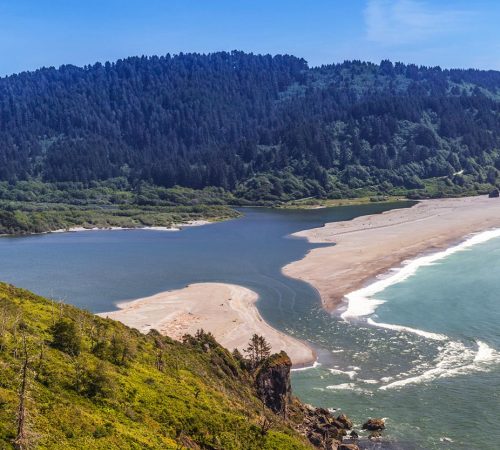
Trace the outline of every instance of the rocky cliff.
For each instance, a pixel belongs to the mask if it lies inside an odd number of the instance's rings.
[[[381,432],[385,427],[384,419],[369,419],[363,425],[362,429],[371,432],[368,438],[359,439],[358,434],[353,428],[353,421],[344,414],[335,416],[330,410],[305,404],[292,396],[290,370],[292,365],[290,359],[284,351],[280,353],[272,355],[262,363],[255,372],[255,382],[258,396],[266,406],[279,415],[293,423],[296,430],[307,438],[314,447],[323,450],[353,450],[373,448],[386,448],[386,443],[380,442]]]
[[[291,401],[291,390],[290,371],[292,364],[290,359],[286,353],[282,351],[281,353],[273,355],[266,360],[258,370],[256,374],[256,384],[258,395],[265,405],[277,414],[287,417],[287,411]]]

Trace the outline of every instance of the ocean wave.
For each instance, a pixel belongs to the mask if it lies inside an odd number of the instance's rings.
[[[358,377],[358,373],[362,368],[355,366],[348,366],[348,369],[352,370],[343,370],[336,368],[329,368],[328,370],[331,374],[335,375],[346,376],[352,381],[356,381],[357,383],[366,384],[379,384],[380,381],[373,379],[363,379]],[[359,387],[353,383],[342,383],[344,384],[337,385],[337,389],[347,389],[347,386],[352,385],[356,389]],[[329,387],[330,389],[334,389],[334,387]]]
[[[425,331],[405,326],[384,323],[376,322],[372,319],[368,317],[367,323],[374,326],[400,332],[406,332],[419,335],[425,338],[440,341],[447,340],[448,338],[446,335],[435,333]]]
[[[336,385],[332,385],[326,386],[326,389],[333,390],[348,390],[355,393],[366,394],[373,394],[372,391],[360,387],[354,383],[343,383]]]
[[[406,261],[400,268],[391,270],[389,274],[381,277],[373,283],[363,288],[346,295],[347,305],[345,311],[340,315],[343,320],[354,319],[371,315],[376,311],[377,307],[384,303],[384,301],[373,297],[393,284],[400,283],[416,273],[420,267],[430,265],[459,251],[465,250],[471,247],[485,242],[494,238],[500,237],[500,228],[475,234],[459,244],[442,251],[422,256],[412,260]]]
[[[492,348],[482,341],[478,341],[478,350],[474,358],[474,362],[477,364],[484,363],[499,361],[500,362],[499,358],[500,354]]]
[[[332,369],[327,369],[333,374],[345,375],[347,376],[352,380],[356,377],[357,373],[357,370],[345,371],[338,369],[330,368]]]
[[[459,342],[451,341],[444,346],[439,356],[436,358],[434,366],[420,374],[411,377],[398,380],[380,387],[379,389],[384,390],[403,387],[410,384],[418,384],[432,381],[439,378],[445,378],[468,374],[475,372],[482,372],[489,371],[492,366],[500,363],[500,353],[495,350],[482,341],[477,341],[477,350],[470,348]]]
[[[291,370],[292,372],[303,371],[312,369],[316,368],[322,364],[317,361],[315,361],[312,365],[303,367],[296,368],[292,368]]]
[[[326,387],[327,389],[342,390],[349,390],[354,389],[357,387],[355,383],[342,383],[338,385],[330,385]]]

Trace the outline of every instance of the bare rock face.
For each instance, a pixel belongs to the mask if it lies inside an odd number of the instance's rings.
[[[330,411],[324,408],[316,408],[312,406],[301,404],[300,407],[303,420],[297,430],[306,436],[313,446],[319,449],[326,450],[336,450],[341,448],[355,450],[358,448],[353,442],[346,443],[341,442],[348,436],[348,430],[351,430],[353,425],[351,420],[344,414],[335,417]],[[350,445],[346,447],[341,447],[344,445]]]
[[[341,444],[336,448],[339,450],[359,450],[359,447],[355,444]]]
[[[291,360],[285,352],[269,356],[255,372],[255,384],[258,395],[265,405],[275,413],[294,422],[297,431],[306,437],[315,448],[322,450],[359,450],[359,446],[364,447],[368,441],[366,439],[359,441],[358,433],[353,430],[353,423],[349,417],[344,414],[334,416],[330,410],[323,408],[318,408],[302,403],[297,399],[292,397],[290,376]],[[373,418],[363,423],[363,429],[371,431],[370,440],[380,438],[380,431],[385,429],[385,419]]]
[[[277,414],[282,414],[286,419],[287,413],[287,407],[291,399],[291,392],[290,371],[292,364],[290,359],[286,353],[282,351],[269,357],[259,369],[256,375],[256,385],[259,398],[263,401],[265,405]]]
[[[380,431],[372,431],[368,438],[368,439],[372,441],[373,440],[377,440],[381,439],[382,436]]]
[[[378,418],[371,418],[373,419],[369,419],[363,424],[362,428],[369,431],[380,431],[385,429],[385,423],[384,419]]]
[[[353,422],[344,414],[342,414],[338,416],[336,420],[341,424],[344,429],[348,429],[348,430],[352,429],[353,425]]]

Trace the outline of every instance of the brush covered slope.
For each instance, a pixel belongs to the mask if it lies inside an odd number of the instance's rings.
[[[259,398],[251,374],[229,352],[218,345],[209,334],[201,333],[179,344],[154,332],[144,335],[117,322],[101,318],[67,305],[60,305],[26,291],[1,283],[0,291],[0,448],[93,449],[171,449],[192,448],[215,449],[298,449],[312,448],[306,439],[295,431],[296,425],[264,406]]]
[[[195,190],[187,188],[166,188],[140,183],[132,189],[126,180],[114,179],[85,186],[81,183],[45,183],[33,181],[21,181],[11,185],[5,182],[0,182],[0,234],[13,234],[20,235],[81,227],[86,229],[115,227],[126,228],[161,227],[169,228],[198,221],[207,221],[211,222],[234,218],[241,214],[226,205],[234,198],[218,188],[206,188],[202,190]]]

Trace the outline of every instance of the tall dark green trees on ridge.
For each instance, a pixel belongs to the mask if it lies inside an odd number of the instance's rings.
[[[285,55],[272,56],[222,52],[207,55],[187,54],[132,58],[80,68],[69,65],[23,73],[0,79],[0,180],[12,181],[36,178],[51,182],[78,181],[85,183],[122,176],[133,184],[141,180],[168,187],[178,185],[195,188],[219,186],[248,198],[312,195],[331,195],[340,190],[374,186],[383,191],[391,187],[418,188],[426,178],[447,177],[458,186],[465,181],[495,184],[500,166],[500,72],[472,70],[444,70],[384,61],[379,65],[357,61],[312,68],[302,59]]]

